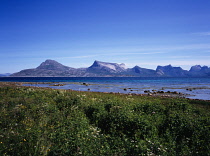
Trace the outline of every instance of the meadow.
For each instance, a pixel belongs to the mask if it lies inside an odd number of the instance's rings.
[[[35,156],[44,155],[53,156],[57,155],[61,156],[70,155],[75,156],[79,155],[88,156],[100,155],[115,156],[159,155],[164,156],[172,155],[203,156],[210,155],[210,101],[193,100],[181,98],[170,98],[143,96],[128,94],[120,94],[83,92],[67,90],[60,90],[45,88],[25,87],[13,85],[14,86],[0,86],[0,155],[7,156],[11,155],[22,156]]]

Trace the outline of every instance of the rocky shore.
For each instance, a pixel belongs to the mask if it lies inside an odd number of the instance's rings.
[[[189,98],[189,94],[185,94],[177,91],[168,91],[149,89],[151,90],[144,90],[143,93],[136,93],[132,91],[135,91],[135,88],[124,88],[123,87],[122,92],[104,92],[102,93],[109,94],[127,95],[138,96],[146,96],[153,97],[172,98],[184,98],[199,101],[210,101],[210,100],[194,99]],[[0,82],[0,87],[32,87],[50,89],[60,89],[58,88],[51,88],[52,86],[55,87],[61,87],[67,85],[66,83],[52,82]],[[73,83],[77,85],[86,86],[87,88],[87,90],[86,91],[97,92],[101,92],[99,91],[92,91],[90,86],[94,84],[90,84],[83,82],[85,83]],[[48,85],[50,87],[40,87],[40,84]],[[64,89],[67,90],[77,91],[79,90],[69,89]],[[78,91],[81,92],[85,92],[85,91]]]

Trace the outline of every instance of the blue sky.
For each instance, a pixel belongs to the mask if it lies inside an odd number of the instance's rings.
[[[47,59],[52,59],[71,67],[88,67],[96,60],[107,62],[124,63],[129,67],[137,66],[153,69],[158,65],[165,65],[180,66],[184,69],[188,69],[193,65],[197,64],[210,66],[210,0],[0,0],[0,73],[12,72],[17,72],[23,69],[34,68]]]

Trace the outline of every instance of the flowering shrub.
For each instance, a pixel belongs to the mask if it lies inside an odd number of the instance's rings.
[[[35,155],[91,155],[89,156],[98,155],[168,155],[208,155],[210,152],[210,144],[209,140],[210,136],[210,106],[208,101],[199,101],[184,99],[153,97],[141,96],[84,92],[22,87],[6,87],[0,89],[0,155]]]

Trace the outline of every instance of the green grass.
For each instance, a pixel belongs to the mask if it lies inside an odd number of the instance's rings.
[[[98,93],[58,90],[38,88],[20,87],[0,87],[0,155],[18,155],[22,156],[57,155],[82,155],[86,156],[103,155],[111,156],[164,155],[194,155],[209,155],[210,151],[210,102],[184,99],[154,97],[126,95]]]

